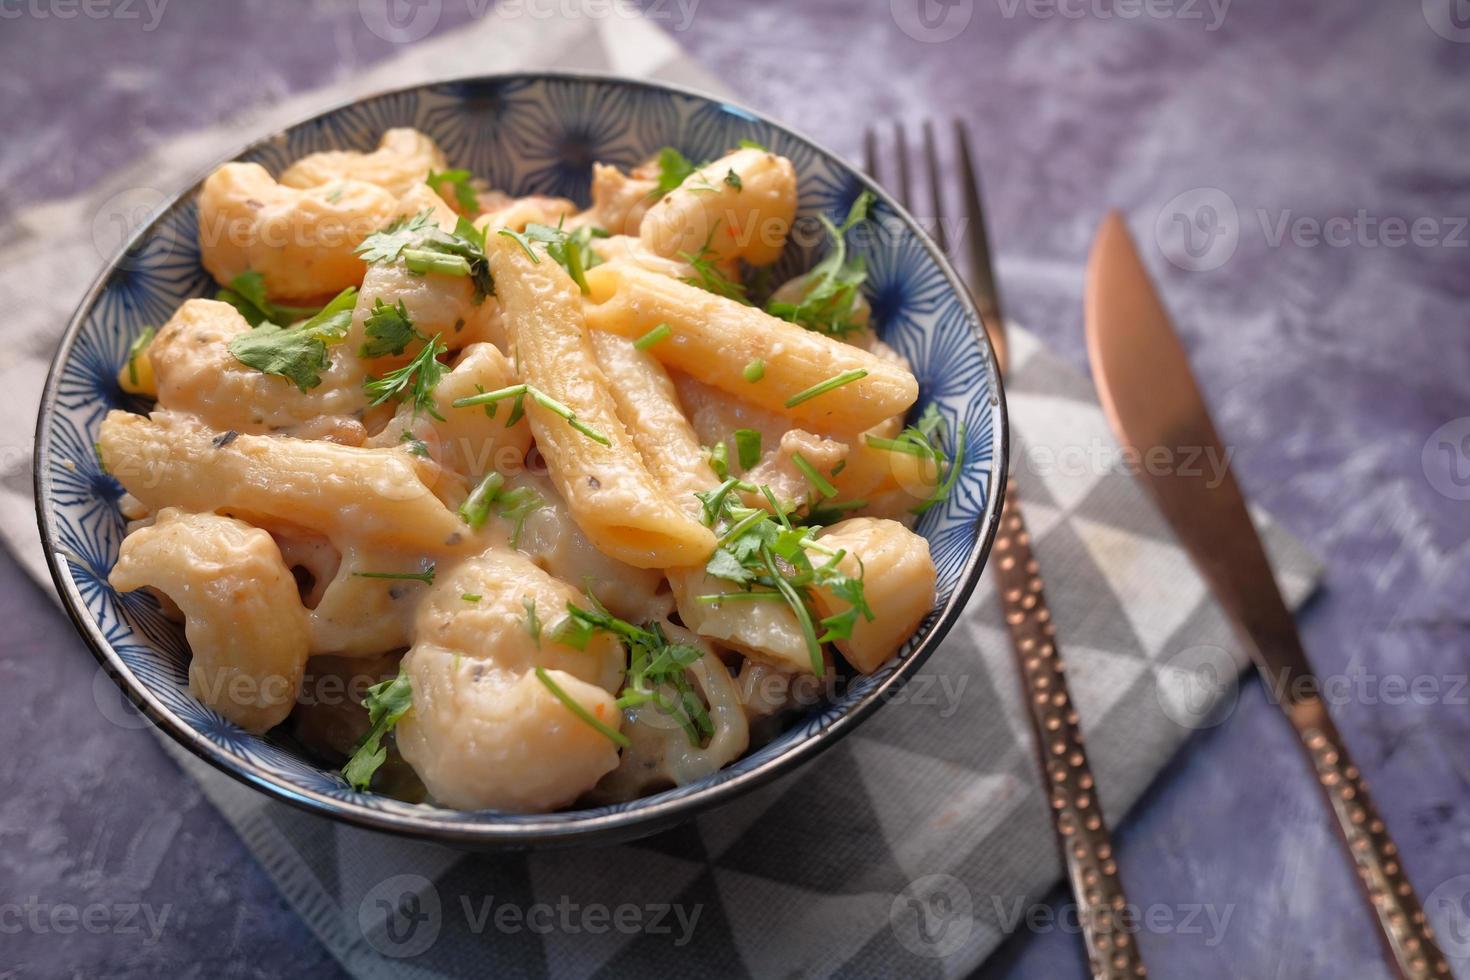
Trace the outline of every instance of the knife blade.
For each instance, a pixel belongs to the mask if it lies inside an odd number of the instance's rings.
[[[1296,730],[1349,849],[1380,926],[1390,963],[1406,978],[1449,977],[1449,967],[1398,859],[1398,853],[1357,769],[1326,710],[1292,616],[1276,584],[1260,538],[1189,365],[1187,357],[1120,215],[1113,211],[1103,222],[1089,259],[1086,282],[1085,323],[1089,360],[1102,406],[1123,448],[1137,459],[1209,459],[1211,466],[1141,466],[1133,468],[1240,634],[1256,666]]]

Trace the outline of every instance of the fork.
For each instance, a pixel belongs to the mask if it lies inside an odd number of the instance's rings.
[[[1100,809],[1076,711],[1072,703],[1039,568],[1017,497],[1013,480],[1006,487],[1000,526],[994,545],[999,593],[1035,738],[1057,838],[1077,907],[1092,977],[1120,980],[1148,975],[1126,918],[1127,906],[1109,833]],[[960,174],[960,196],[964,222],[954,237],[963,239],[965,276],[1003,375],[1008,365],[1008,348],[986,225],[979,178],[965,122],[957,119],[953,124]],[[946,227],[942,170],[933,125],[927,120],[923,125],[923,156],[938,248],[960,263]],[[906,210],[914,199],[912,173],[906,134],[901,123],[894,124],[896,194]],[[864,139],[865,171],[881,184],[878,132],[869,128]]]

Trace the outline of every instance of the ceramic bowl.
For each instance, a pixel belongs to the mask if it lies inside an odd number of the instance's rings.
[[[1005,473],[1007,426],[995,359],[961,280],[912,218],[862,173],[806,138],[748,109],[674,87],[610,77],[566,74],[515,74],[469,78],[384,93],[332,109],[251,145],[230,159],[258,162],[275,174],[304,154],[325,150],[371,150],[386,127],[414,126],[434,138],[452,163],[511,193],[566,196],[585,204],[594,160],[629,168],[667,144],[694,160],[717,157],[742,139],[754,140],[791,159],[799,176],[800,217],[811,228],[818,213],[840,220],[862,189],[876,193],[871,233],[854,245],[869,267],[866,288],[880,336],[910,360],[921,386],[920,406],[935,403],[966,427],[963,469],[948,500],[923,515],[916,529],[927,538],[938,570],[938,603],[898,654],[870,676],[855,677],[763,746],[699,782],[625,803],[534,815],[454,811],[353,791],[339,774],[303,755],[285,736],[248,734],[204,706],[187,691],[188,649],[181,631],[146,593],[119,594],[107,584],[126,526],[118,507],[122,487],[103,471],[93,448],[108,410],[147,411],[147,404],[122,393],[115,380],[132,340],[146,325],[162,325],[187,298],[213,295],[216,286],[201,265],[196,243],[198,184],[184,189],[136,233],[90,287],[64,335],[44,392],[37,433],[36,499],[42,539],[57,588],[76,626],[108,673],[155,724],[198,756],[246,784],[313,812],[369,828],[472,847],[525,847],[626,839],[650,833],[735,797],[819,754],[891,698],[939,645],[975,586],[997,525]],[[809,267],[821,256],[822,236],[808,234],[792,242],[775,270],[774,282]]]

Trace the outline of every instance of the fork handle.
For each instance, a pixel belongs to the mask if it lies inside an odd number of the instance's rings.
[[[1333,813],[1375,913],[1389,953],[1401,976],[1413,980],[1434,980],[1451,976],[1448,962],[1434,939],[1433,931],[1399,860],[1399,853],[1368,792],[1367,786],[1320,699],[1313,696],[1293,701],[1286,707]]]
[[[1012,487],[1008,486],[994,549],[997,582],[1044,773],[1051,813],[1074,897],[1079,904],[1079,919],[1093,978],[1112,980],[1146,977],[1146,969],[1124,914],[1127,904],[1107,828],[1097,800],[1077,715],[1071,700],[1061,659],[1055,645],[1055,630],[1027,530]]]

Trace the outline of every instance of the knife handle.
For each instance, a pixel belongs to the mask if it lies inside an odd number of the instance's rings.
[[[1092,976],[1101,980],[1123,980],[1148,976],[1125,915],[1127,905],[1107,827],[1100,809],[1076,711],[1070,698],[1061,655],[1055,644],[1056,629],[1045,599],[1039,567],[1012,486],[1008,486],[993,552],[999,592],[1040,757],[1053,823],[1076,902]]]
[[[1435,941],[1432,929],[1399,860],[1399,853],[1371,798],[1359,769],[1353,763],[1346,746],[1319,697],[1308,697],[1291,702],[1288,710],[1339,826],[1375,914],[1390,954],[1401,976],[1415,980],[1434,980],[1451,977],[1448,961]]]

